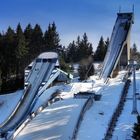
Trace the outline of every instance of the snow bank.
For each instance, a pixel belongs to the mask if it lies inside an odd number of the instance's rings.
[[[14,93],[2,95],[0,95],[0,104],[1,102],[0,107],[0,115],[1,113],[0,118],[0,125],[6,120],[13,111],[18,103],[21,97],[22,97],[23,91],[24,90],[20,90],[18,91],[17,91]]]

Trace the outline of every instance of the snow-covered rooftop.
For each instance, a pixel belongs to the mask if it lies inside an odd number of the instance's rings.
[[[39,58],[46,58],[47,59],[58,58],[58,54],[54,52],[43,52],[45,53],[41,53],[38,57]]]

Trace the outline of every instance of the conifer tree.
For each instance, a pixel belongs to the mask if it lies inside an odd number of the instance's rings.
[[[59,35],[57,31],[56,30],[56,26],[54,22],[52,23],[54,24],[49,24],[48,28],[45,33],[44,36],[44,42],[45,50],[52,50],[56,51],[58,49],[60,40],[59,37]]]
[[[92,53],[92,44],[88,42],[88,38],[86,34],[87,33],[84,33],[83,38],[80,43],[78,53],[80,53],[80,59],[88,58],[91,54],[92,56],[93,51]]]
[[[32,38],[33,30],[31,24],[28,24],[24,31],[24,35],[27,42],[30,42]]]
[[[31,53],[33,54],[32,59],[33,59],[39,55],[42,51],[43,47],[43,33],[41,27],[37,24],[36,24],[33,30],[32,37],[32,42],[31,40],[32,46],[31,44],[32,49],[31,47]]]
[[[110,43],[109,38],[107,38],[107,40],[105,42],[105,55],[107,51],[107,50],[109,46],[109,41]]]
[[[106,49],[103,37],[101,35],[100,41],[99,39],[99,44],[98,45],[94,56],[94,60],[97,61],[103,61],[106,53]]]
[[[138,52],[137,47],[138,46],[134,43],[132,48],[131,51],[130,56],[131,54],[131,59],[135,60],[139,65],[140,63],[140,52]]]
[[[18,24],[16,31],[16,50],[15,48],[16,60],[17,60],[16,63],[16,71],[17,77],[19,75],[20,71],[23,72],[24,70],[24,66],[22,65],[24,61],[24,59],[28,52],[28,50],[26,46],[25,38],[20,24]]]
[[[79,52],[80,48],[81,40],[80,36],[78,35],[76,42],[75,50],[76,52],[75,56],[76,54],[75,58],[77,58],[73,61],[76,62],[80,61],[81,57],[80,53]]]
[[[68,60],[72,62],[77,62],[81,60],[82,59],[88,58],[88,57],[92,55],[93,51],[92,50],[92,44],[88,41],[88,37],[87,36],[85,32],[81,41],[80,36],[77,37],[77,39],[76,44],[74,40],[73,42],[69,44],[67,51],[67,53],[69,57],[69,58]]]
[[[89,76],[94,75],[95,70],[94,67],[93,63],[93,59],[90,55],[89,57],[80,61],[79,69],[78,69],[80,80],[86,80]]]
[[[25,41],[26,39],[26,45],[28,49],[28,56],[27,54],[26,62],[30,63],[30,61],[31,61],[33,57],[32,56],[32,51],[34,47],[33,48],[32,42],[32,38],[33,34],[32,36],[33,33],[33,29],[31,25],[32,24],[28,24],[24,31]]]
[[[76,45],[74,40],[73,42],[68,45],[67,52],[67,62],[76,62],[77,60],[77,50]]]
[[[6,34],[3,34],[2,38],[1,36],[1,44],[0,42],[1,46],[1,77],[3,82],[5,82],[9,77],[10,79],[10,75],[14,74],[15,64],[13,63],[15,58],[15,52],[14,54],[15,44],[15,34],[13,28],[12,30],[10,26],[7,30]]]

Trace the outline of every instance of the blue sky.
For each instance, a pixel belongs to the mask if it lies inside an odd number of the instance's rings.
[[[102,34],[104,38],[110,37],[117,15],[120,5],[122,12],[131,12],[133,3],[135,6],[135,22],[132,28],[131,41],[132,45],[135,41],[140,51],[140,16],[139,12],[140,6],[140,0],[0,0],[0,31],[5,31],[9,25],[14,28],[20,22],[23,28],[30,22],[33,26],[37,23],[40,24],[43,30],[47,29],[48,24],[54,21],[56,22],[58,32],[59,32],[62,45],[66,45],[71,41],[76,39],[78,35],[82,36],[85,31],[89,37],[89,41],[93,43],[94,51]]]

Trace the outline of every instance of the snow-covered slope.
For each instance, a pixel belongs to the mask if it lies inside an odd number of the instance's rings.
[[[80,111],[86,101],[82,99],[73,99],[73,94],[77,93],[80,91],[93,91],[102,94],[102,97],[100,101],[95,101],[93,105],[85,114],[79,130],[78,131],[77,140],[99,140],[103,139],[108,127],[108,125],[115,110],[119,102],[121,93],[123,89],[124,84],[122,81],[125,71],[120,73],[116,78],[110,79],[108,84],[104,84],[102,80],[97,80],[97,77],[93,76],[88,80],[84,82],[74,82],[68,85],[55,86],[45,91],[40,97],[37,101],[34,110],[37,110],[37,108],[46,103],[54,92],[58,89],[61,90],[61,97],[65,100],[54,103],[48,107],[44,109],[42,113],[40,113],[31,121],[27,125],[18,135],[16,138],[18,140],[26,140],[24,139],[31,140],[33,139],[38,140],[47,140],[52,139],[56,140],[61,139],[68,140],[72,137],[75,126],[80,113]],[[121,115],[118,122],[114,133],[113,134],[113,140],[120,139],[118,140],[123,140],[129,135],[130,137],[133,124],[136,120],[136,115],[131,115],[132,107],[132,82],[131,84],[126,103],[125,102],[124,110]],[[6,105],[11,107],[15,105],[12,99],[17,99],[17,102],[20,98],[19,94],[14,93],[12,98],[10,96],[7,100],[6,97],[0,98],[0,101],[5,100],[10,103],[0,105],[0,111],[3,111],[7,109]],[[137,92],[140,92],[140,87],[139,89],[140,81],[140,72],[136,72],[137,86]],[[0,114],[0,118],[4,116]],[[138,108],[140,104],[138,101]],[[10,112],[12,110],[9,108]]]
[[[43,110],[43,112],[36,116],[19,134],[16,139],[17,140],[59,140],[68,140],[72,138],[75,127],[76,124],[81,111],[86,101],[85,99],[65,99],[67,100],[60,101],[53,104],[47,108]]]
[[[83,120],[81,124],[81,126],[78,133],[77,140],[102,140],[104,137],[105,133],[106,133],[109,122],[114,112],[114,111],[118,104],[122,90],[123,90],[124,83],[122,82],[121,81],[120,77],[118,77],[114,79],[111,79],[110,83],[108,85],[104,85],[103,89],[99,91],[103,92],[102,93],[102,97],[100,101],[98,101],[94,102],[93,106],[87,111]],[[94,91],[94,88],[93,89]]]
[[[130,87],[128,91],[127,100],[126,100],[124,108],[121,115],[118,120],[115,130],[113,134],[113,138],[111,139],[116,140],[116,139],[120,140],[123,140],[129,138],[127,139],[131,139],[132,132],[132,128],[135,121],[136,123],[136,114],[132,114],[132,109],[133,99],[132,101],[133,93],[133,80],[130,81],[132,81]],[[136,74],[136,85],[137,93],[140,93],[140,74],[139,70]],[[138,99],[137,106],[138,111],[140,114],[140,102]],[[132,80],[132,77],[131,78]]]
[[[22,97],[23,91],[24,90],[20,90],[18,91],[17,91],[14,93],[4,95],[0,95],[0,115],[1,113],[0,118],[0,124],[2,124],[9,116],[13,111],[18,103],[21,97]]]

